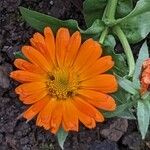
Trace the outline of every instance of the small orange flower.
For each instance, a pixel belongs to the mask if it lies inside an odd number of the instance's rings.
[[[150,87],[150,58],[146,60],[143,62],[143,71],[141,77],[141,93],[144,94],[147,90],[148,92],[149,85]]]
[[[81,36],[79,32],[75,32],[71,37],[67,28],[60,28],[57,33],[55,38],[50,28],[46,27],[44,30],[44,36],[36,32],[30,40],[32,46],[22,46],[22,53],[27,57],[28,61],[21,59],[16,59],[14,63],[19,70],[11,72],[10,76],[14,79],[22,83],[21,85],[16,88],[16,92],[23,103],[33,105],[28,110],[23,113],[23,117],[29,121],[35,116],[37,115],[36,125],[41,126],[55,134],[61,125],[67,131],[71,130],[78,131],[79,120],[88,128],[94,128],[97,122],[104,122],[104,117],[96,108],[109,111],[115,110],[116,106],[114,99],[106,93],[111,93],[117,91],[117,82],[114,76],[110,74],[103,74],[113,67],[114,63],[111,56],[107,56],[101,57],[102,49],[98,42],[91,39],[86,40],[82,45],[81,42]]]

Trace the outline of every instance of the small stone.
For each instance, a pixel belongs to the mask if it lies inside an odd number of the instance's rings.
[[[143,143],[141,135],[137,132],[134,132],[125,136],[124,137],[122,140],[122,144],[123,144],[129,147],[129,149],[134,150],[141,150],[141,148],[142,148],[144,143]]]
[[[9,85],[10,81],[8,77],[8,74],[5,72],[3,67],[1,65],[0,67],[0,88],[7,89],[5,88],[9,88]]]
[[[106,125],[103,126],[103,129],[100,130],[100,135],[103,137],[108,139],[112,141],[118,141],[127,130],[128,126],[128,122],[127,119],[120,118],[116,118],[118,119],[115,119],[111,122],[106,124]]]
[[[90,149],[91,150],[119,150],[117,144],[114,142],[107,140],[105,140],[101,142],[96,142],[92,143],[92,145]]]

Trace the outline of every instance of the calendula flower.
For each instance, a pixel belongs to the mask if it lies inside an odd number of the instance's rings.
[[[71,37],[67,28],[60,28],[57,33],[55,38],[50,28],[47,26],[44,30],[44,36],[36,32],[30,40],[31,46],[22,46],[22,52],[28,60],[16,59],[14,63],[19,70],[11,72],[10,76],[14,79],[22,83],[21,85],[17,87],[15,91],[19,96],[20,100],[25,104],[31,104],[30,108],[22,114],[28,121],[37,115],[36,126],[42,126],[53,133],[56,133],[61,125],[66,131],[72,130],[73,131],[78,131],[79,120],[88,128],[94,128],[97,122],[103,122],[104,118],[100,111],[96,108],[104,110],[111,111],[115,110],[116,106],[114,99],[106,93],[111,93],[117,91],[117,82],[114,76],[110,74],[105,74],[105,72],[112,68],[114,64],[112,60],[111,56],[107,56],[101,57],[102,51],[100,44],[92,39],[88,39],[81,45],[81,35],[77,30]]]
[[[143,62],[143,71],[141,77],[141,92],[142,94],[146,92],[147,91],[148,91],[149,86],[150,88],[150,58],[146,60]]]

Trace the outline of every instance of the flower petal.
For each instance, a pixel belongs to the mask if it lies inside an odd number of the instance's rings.
[[[63,66],[64,61],[66,53],[67,47],[69,43],[70,37],[69,30],[66,28],[61,28],[57,31],[56,38],[56,56],[58,64],[60,67]]]
[[[67,100],[63,102],[63,121],[62,119],[63,126],[66,132],[67,131],[71,131],[69,130],[74,131],[78,131],[78,117],[75,109],[74,106],[71,101],[73,100]]]
[[[33,82],[31,83],[25,83],[19,86],[15,89],[16,93],[20,95],[20,100],[24,101],[22,102],[26,104],[31,104],[36,102],[41,99],[48,94],[48,92],[46,88],[46,85],[42,82]]]
[[[100,122],[103,122],[104,120],[104,118],[102,114],[95,108],[91,105],[84,101],[83,99],[79,97],[75,97],[73,101],[72,101],[76,108],[83,113],[91,117],[92,119],[93,117],[96,121]]]
[[[49,102],[39,114],[37,118],[36,125],[41,126],[42,126],[47,130],[51,128],[50,123],[52,112],[54,109],[56,105],[56,100],[52,98],[48,100],[50,101]]]
[[[21,59],[17,59],[14,61],[14,65],[19,69],[31,72],[35,73],[39,73],[40,74],[44,73],[44,71],[42,69],[35,65],[25,60]]]
[[[30,46],[23,46],[22,49],[23,54],[34,64],[38,66],[43,70],[47,72],[51,72],[52,71],[52,67],[53,67],[45,58],[43,55],[32,47]]]
[[[78,92],[85,100],[87,102],[93,105],[94,106],[104,110],[111,111],[115,110],[116,106],[116,104],[113,98],[110,96],[106,94],[101,93],[96,91],[91,90],[87,90],[83,89],[84,90],[78,90]]]
[[[76,31],[71,37],[67,48],[65,59],[65,66],[69,67],[70,66],[72,65],[75,60],[76,57],[80,46],[81,44],[81,37],[80,32]]]
[[[82,111],[78,111],[79,120],[87,127],[91,129],[91,128],[95,128],[96,124],[95,120],[91,117],[87,115],[86,114],[81,112]]]
[[[45,27],[47,28],[44,28],[45,42],[47,49],[47,56],[52,60],[53,64],[57,65],[56,64],[56,60],[55,49],[55,41],[53,33],[50,27]]]
[[[86,80],[80,83],[81,88],[90,89],[98,91],[105,93],[109,93],[116,92],[118,87],[117,81],[113,75],[107,74],[102,74],[88,80]]]
[[[27,71],[17,70],[18,71],[14,71],[10,73],[10,77],[20,82],[28,82],[39,81],[43,81],[44,82],[46,78],[45,79],[45,75],[43,75],[43,76],[39,74],[33,73]]]
[[[30,39],[31,44],[34,48],[35,46],[35,49],[39,51],[43,56],[47,56],[46,55],[45,51],[46,53],[46,47],[43,35],[41,35],[41,34],[37,32],[38,33],[36,33],[32,36],[34,37]]]
[[[56,134],[56,133],[58,130],[60,126],[62,120],[63,108],[63,102],[61,99],[60,101],[56,101],[57,105],[56,103],[56,106],[52,112],[50,124],[51,129],[49,130],[53,133]]]
[[[107,71],[113,67],[114,66],[114,62],[112,61],[112,57],[110,56],[106,56],[102,57],[95,62],[95,64],[87,69],[83,69],[85,70],[82,72],[80,76],[81,80],[83,80],[91,78],[98,75],[99,74],[101,74]]]
[[[34,104],[28,109],[23,113],[23,117],[27,119],[27,121],[31,120],[34,116],[38,114],[45,106],[48,102],[49,100],[47,96],[45,97]]]
[[[73,66],[74,69],[79,72],[84,68],[85,69],[89,68],[89,66],[90,66],[101,56],[102,50],[100,44],[92,39],[89,39],[87,40],[82,44],[80,48],[76,59]]]

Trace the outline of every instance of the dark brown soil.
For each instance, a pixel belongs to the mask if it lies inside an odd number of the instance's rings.
[[[49,132],[35,126],[35,120],[33,120],[28,123],[26,123],[24,119],[17,120],[17,118],[27,107],[19,101],[17,95],[13,92],[18,83],[14,81],[9,78],[9,74],[13,69],[13,63],[14,57],[13,53],[19,50],[22,45],[28,42],[28,40],[35,31],[22,20],[19,13],[18,6],[24,6],[47,14],[52,15],[58,18],[65,19],[72,18],[78,20],[80,26],[84,26],[84,21],[83,16],[80,11],[82,8],[82,0],[68,0],[64,1],[60,0],[0,0],[0,150],[53,150],[60,150],[56,137]],[[117,118],[112,118],[114,119],[107,120],[103,125],[98,123],[96,129],[90,130],[82,126],[79,133],[69,133],[69,136],[68,136],[64,146],[66,150],[130,150],[146,150],[150,149],[150,136],[143,142],[136,126],[136,121],[129,120]]]

